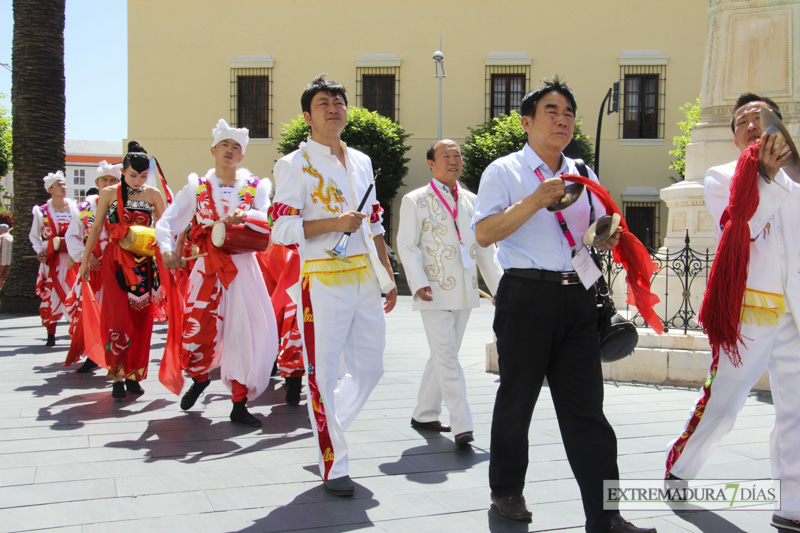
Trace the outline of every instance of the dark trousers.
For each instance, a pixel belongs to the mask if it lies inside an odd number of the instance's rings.
[[[607,531],[613,511],[603,511],[603,479],[618,480],[616,435],[602,412],[603,386],[597,329],[594,291],[587,291],[581,284],[565,286],[554,282],[523,279],[504,274],[499,284],[494,325],[497,343],[500,378],[492,420],[489,476],[491,490],[498,496],[518,495],[523,493],[528,461],[528,436],[532,413],[545,377],[548,382],[568,460],[580,488],[586,519],[586,531],[591,533]]]

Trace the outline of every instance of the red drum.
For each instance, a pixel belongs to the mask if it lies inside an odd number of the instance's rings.
[[[263,252],[268,248],[270,241],[270,237],[269,233],[263,233],[255,230],[244,224],[217,223],[213,226],[211,237],[212,244],[228,254],[233,254],[253,252]]]

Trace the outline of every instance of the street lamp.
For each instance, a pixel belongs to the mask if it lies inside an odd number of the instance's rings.
[[[444,61],[444,56],[440,49],[433,53],[433,60],[435,64],[435,75],[434,77],[439,79],[439,97],[438,120],[438,135],[437,140],[442,138],[442,102],[443,100],[442,81],[445,76],[443,63]]]
[[[608,106],[606,114],[610,114],[619,111],[619,90],[620,86],[619,82],[614,82],[612,88],[609,88],[601,104],[599,114],[597,128],[595,152],[594,169],[595,173],[599,175],[600,141],[601,137],[602,121],[604,113],[604,108],[606,104],[608,100]]]

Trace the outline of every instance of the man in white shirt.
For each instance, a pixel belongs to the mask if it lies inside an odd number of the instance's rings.
[[[9,226],[6,224],[0,224],[0,289],[2,288],[8,273],[10,265],[13,242],[13,237],[9,232]]]
[[[496,334],[500,380],[493,414],[489,472],[492,502],[500,513],[515,520],[530,521],[533,516],[522,495],[528,461],[528,434],[532,414],[545,377],[547,379],[569,463],[580,488],[585,513],[587,533],[655,533],[655,529],[638,528],[623,519],[617,511],[604,508],[603,480],[618,480],[616,435],[603,414],[603,390],[595,290],[584,288],[583,282],[593,283],[592,276],[576,267],[588,252],[581,239],[589,224],[592,205],[598,218],[606,211],[596,198],[590,205],[587,194],[560,212],[546,210],[566,193],[561,174],[580,174],[574,161],[561,154],[573,136],[577,104],[571,89],[556,78],[522,98],[521,123],[527,134],[527,142],[521,151],[495,160],[483,173],[474,215],[476,239],[481,246],[498,243],[498,260],[505,271],[498,288],[494,330]],[[598,248],[609,249],[619,242],[618,232]],[[591,169],[588,178],[598,180]]]
[[[299,248],[301,263],[300,283],[293,287],[292,296],[303,312],[303,347],[309,387],[308,404],[314,434],[319,446],[319,469],[326,489],[336,496],[351,496],[355,488],[349,476],[347,447],[344,432],[354,420],[383,373],[383,354],[385,343],[385,322],[383,314],[391,311],[396,303],[396,290],[383,236],[381,208],[376,199],[371,161],[366,155],[348,147],[340,140],[347,118],[347,96],[343,86],[318,76],[306,88],[301,98],[303,115],[312,135],[294,152],[280,159],[274,169],[276,189],[272,214],[274,219],[273,238],[276,243]],[[346,262],[329,255],[345,232],[351,233],[345,250]],[[368,213],[358,210],[363,197]],[[386,294],[385,304],[381,307],[381,291]]]
[[[458,181],[462,172],[462,157],[460,147],[455,141],[445,139],[433,143],[427,153],[427,163],[433,174],[430,183],[405,195],[401,204],[399,231],[397,236],[398,250],[414,298],[413,309],[420,311],[430,350],[430,356],[422,376],[416,405],[412,414],[411,425],[416,428],[447,432],[452,429],[439,421],[443,400],[448,409],[456,445],[466,446],[473,441],[473,423],[466,395],[466,381],[457,357],[471,310],[479,305],[477,266],[493,294],[503,272],[496,260],[496,246],[484,248],[477,245],[471,223],[476,195],[461,187]]]

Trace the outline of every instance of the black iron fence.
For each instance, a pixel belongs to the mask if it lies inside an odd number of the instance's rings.
[[[652,291],[662,300],[654,309],[664,325],[665,331],[672,329],[682,329],[684,333],[691,331],[703,331],[697,322],[697,315],[715,253],[707,249],[703,252],[692,249],[690,245],[690,239],[687,231],[684,248],[672,252],[667,248],[662,252],[647,248],[659,269],[651,280]],[[602,269],[612,295],[615,287],[628,287],[624,280],[625,275],[622,266],[613,261],[612,252],[608,251],[600,255]],[[638,327],[646,327],[645,321],[635,309],[628,307],[630,320]]]

